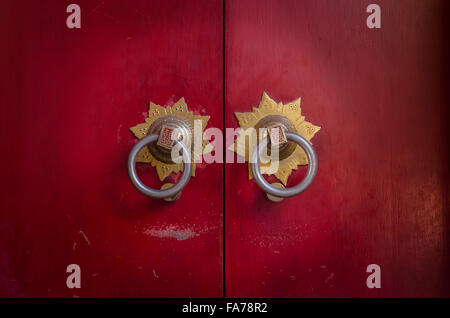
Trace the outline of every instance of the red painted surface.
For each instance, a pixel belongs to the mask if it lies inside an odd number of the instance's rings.
[[[0,297],[220,297],[222,293],[222,181],[222,166],[218,164],[198,166],[197,170],[178,202],[172,203],[150,199],[137,192],[128,179],[126,164],[128,153],[136,141],[128,128],[144,121],[150,100],[161,105],[171,104],[184,96],[190,109],[199,114],[212,115],[208,126],[222,127],[222,5],[220,1],[77,1],[82,11],[82,29],[70,31],[66,26],[66,6],[72,2],[56,1],[2,1],[0,5],[1,19],[1,52],[0,164]],[[66,286],[66,266],[73,263],[81,265],[82,288],[70,290]],[[140,167],[141,177],[151,186],[161,186],[153,167]]]
[[[320,1],[312,0],[292,1],[226,0],[226,43],[225,76],[226,127],[237,127],[233,113],[249,111],[258,105],[263,89],[275,100],[287,102],[302,96],[302,110],[307,120],[322,127],[313,140],[319,161],[317,177],[309,189],[301,195],[276,203],[269,201],[253,180],[248,180],[247,165],[230,164],[226,166],[225,252],[226,294],[230,297],[356,297],[450,296],[449,264],[448,169],[449,156],[447,128],[448,120],[448,96],[445,77],[448,49],[444,32],[444,20],[448,7],[444,1],[376,1],[382,7],[382,30],[369,30],[366,26],[366,6],[374,1]],[[381,289],[367,289],[366,284],[366,266],[373,263],[381,265]],[[299,182],[303,174],[296,171],[289,179],[288,186]]]
[[[1,25],[0,160],[0,297],[220,297],[222,293],[222,165],[200,165],[177,203],[149,199],[136,191],[127,178],[126,163],[128,152],[136,141],[127,128],[143,121],[150,101],[167,106],[184,96],[190,109],[199,114],[211,115],[209,127],[222,127],[222,9],[220,1],[78,1],[82,9],[82,30],[70,30],[65,27],[67,1],[1,1]],[[377,1],[382,7],[382,30],[368,30],[365,25],[367,1],[269,1],[227,0],[226,5],[226,127],[236,127],[235,111],[247,111],[258,103],[264,89],[275,99],[286,102],[301,96],[305,118],[323,129],[312,139],[319,158],[318,176],[310,188],[300,196],[272,204],[247,174],[246,164],[226,164],[226,296],[309,297],[450,296],[448,189],[448,98],[445,68],[448,49],[444,32],[446,1]],[[382,289],[370,290],[365,286],[367,264],[381,265]],[[82,289],[66,288],[67,264],[80,264],[82,271]],[[153,168],[140,166],[141,179],[151,186],[160,186]],[[291,185],[301,180],[303,168],[289,179]]]

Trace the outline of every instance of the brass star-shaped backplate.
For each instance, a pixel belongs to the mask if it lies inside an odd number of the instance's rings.
[[[263,117],[270,115],[278,115],[283,116],[289,119],[295,127],[296,132],[305,138],[310,141],[315,134],[320,130],[320,127],[305,121],[305,117],[301,115],[300,98],[286,104],[278,103],[271,99],[266,92],[264,92],[258,107],[253,107],[252,112],[236,112],[235,115],[237,118],[241,129],[245,130],[249,128],[254,128]],[[273,175],[286,186],[288,178],[294,169],[295,171],[299,165],[308,165],[307,155],[301,147],[297,145],[292,153],[286,158],[280,160],[278,170],[271,174],[268,169],[268,165],[261,164],[260,167],[263,174]],[[246,134],[240,133],[234,143],[228,149],[234,151],[239,155],[245,158],[245,161],[248,162],[253,150],[243,138],[246,138]],[[249,175],[249,179],[253,179],[250,163],[248,166]]]
[[[150,102],[150,104],[147,118],[145,118],[145,122],[130,128],[130,131],[139,139],[145,137],[148,133],[150,126],[159,118],[166,116],[175,116],[188,121],[194,128],[194,121],[199,120],[202,126],[201,129],[202,135],[210,117],[208,116],[194,115],[193,112],[188,110],[188,107],[183,97],[171,106],[164,107]],[[149,163],[156,168],[159,179],[162,181],[172,173],[176,173],[183,171],[184,165],[183,163],[169,163],[160,161],[152,154],[147,146],[138,153],[136,162],[145,163]],[[193,159],[192,166],[192,176],[195,176],[195,159],[201,158],[201,155],[212,151],[213,149],[212,145],[207,141],[202,139],[201,153],[195,153],[194,150],[197,147],[192,147],[191,154]]]

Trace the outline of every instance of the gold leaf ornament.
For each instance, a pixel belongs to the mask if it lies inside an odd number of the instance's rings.
[[[164,107],[151,102],[149,105],[148,116],[144,122],[130,128],[130,130],[136,138],[141,139],[147,135],[152,124],[159,118],[166,116],[175,116],[183,119],[187,121],[194,127],[194,120],[200,120],[202,127],[201,126],[202,136],[210,117],[208,116],[194,115],[194,113],[189,110],[184,98],[183,97],[171,106]],[[154,167],[155,167],[160,181],[162,181],[173,173],[177,173],[183,171],[184,167],[183,163],[169,163],[160,161],[152,154],[147,146],[138,153],[136,162],[143,163],[149,163]],[[202,139],[201,153],[194,153],[195,147],[191,146],[191,155],[193,159],[192,166],[192,176],[195,176],[195,159],[200,158],[204,154],[215,150],[209,142]]]
[[[234,143],[228,149],[233,151],[244,158],[247,163],[254,149],[249,149],[248,135],[242,132],[249,128],[253,128],[265,117],[271,115],[278,115],[286,117],[294,125],[296,132],[310,142],[313,136],[322,128],[306,121],[301,111],[301,98],[285,104],[275,102],[266,92],[263,92],[261,100],[258,107],[253,107],[251,112],[236,112],[235,115],[241,129]],[[279,161],[278,171],[273,172],[268,169],[269,163],[264,164],[260,164],[261,174],[273,175],[286,186],[288,178],[292,172],[300,165],[308,165],[307,155],[301,147],[296,145],[295,150],[286,158]],[[249,179],[253,178],[250,164],[248,164]],[[249,130],[255,132],[255,130]]]

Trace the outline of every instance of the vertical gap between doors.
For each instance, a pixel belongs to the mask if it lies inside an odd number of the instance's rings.
[[[222,182],[223,180],[222,189],[222,193],[223,195],[222,202],[223,231],[222,236],[222,255],[223,259],[222,266],[222,295],[224,299],[226,296],[225,289],[226,285],[225,276],[225,231],[225,166],[226,144],[227,143],[223,142],[223,175]],[[223,91],[223,115],[222,113],[223,119],[223,135],[225,132],[225,72],[225,0],[222,0],[222,79],[223,85],[222,83]]]

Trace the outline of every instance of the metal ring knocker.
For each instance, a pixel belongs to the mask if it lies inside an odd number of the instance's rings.
[[[152,134],[143,138],[136,143],[129,154],[128,161],[128,168],[129,178],[138,191],[152,198],[165,199],[175,197],[188,183],[191,177],[192,166],[190,150],[187,147],[182,141],[175,139],[175,146],[180,146],[182,150],[182,154],[184,166],[183,174],[178,182],[170,188],[163,190],[158,190],[150,188],[143,184],[137,175],[136,168],[136,158],[140,150],[147,145],[158,140],[159,134]]]
[[[283,189],[276,188],[268,183],[261,174],[260,167],[260,157],[269,144],[269,140],[267,137],[263,139],[252,154],[251,167],[254,179],[259,186],[263,191],[276,197],[285,198],[294,196],[301,193],[308,188],[314,179],[317,172],[317,158],[314,150],[310,143],[303,137],[298,134],[290,132],[285,132],[287,140],[293,141],[303,148],[307,155],[309,164],[307,173],[304,179],[294,187]]]

